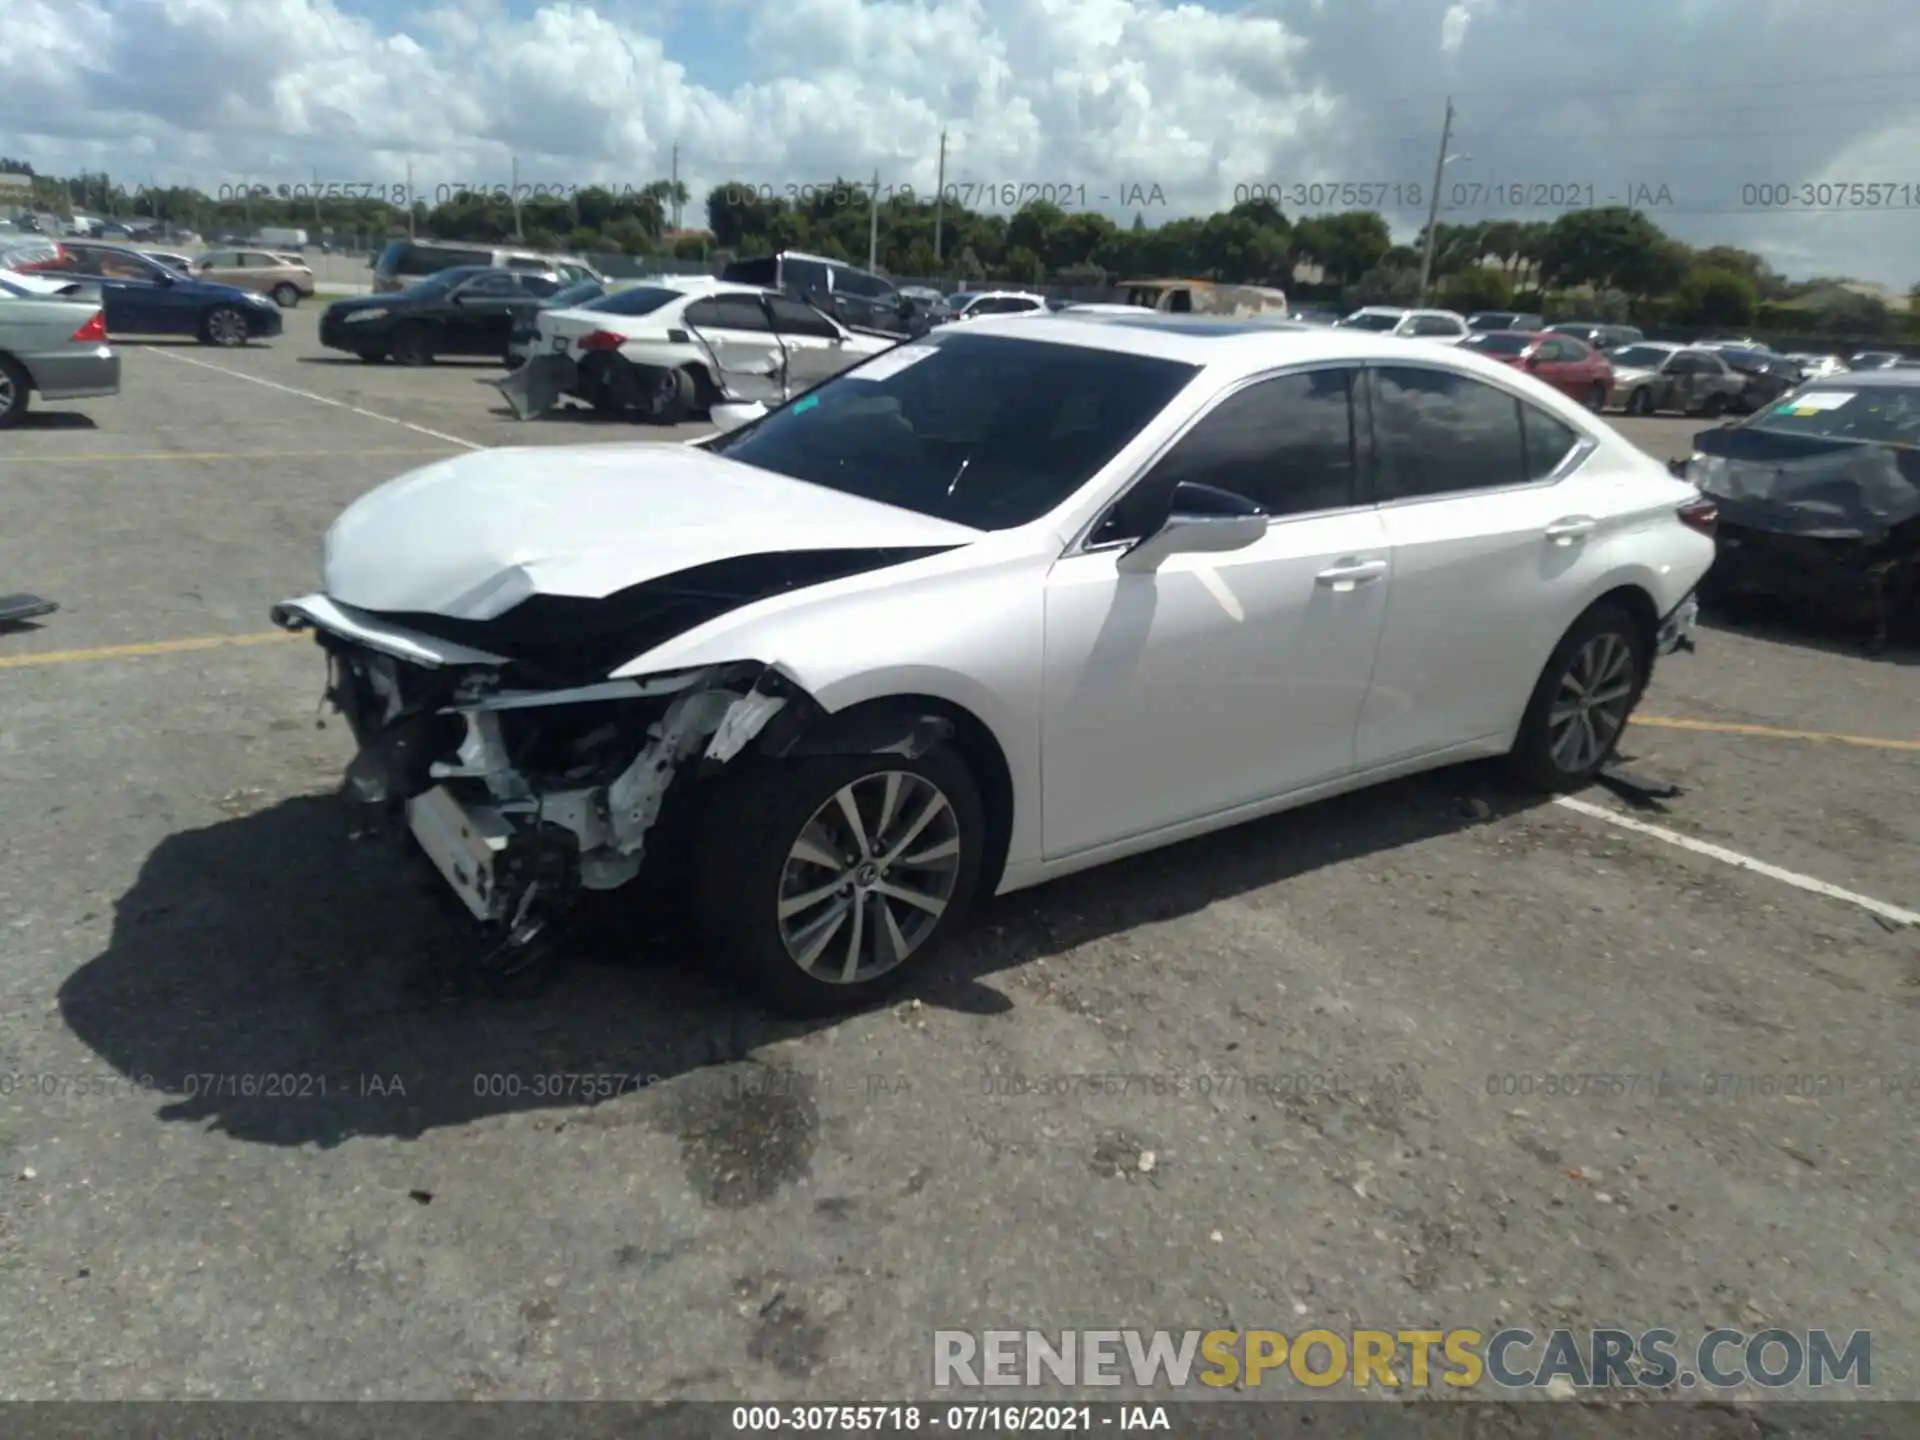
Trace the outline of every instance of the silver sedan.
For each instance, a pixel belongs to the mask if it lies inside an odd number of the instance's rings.
[[[115,395],[119,392],[121,360],[110,344],[99,304],[82,296],[78,285],[35,277],[0,274],[0,429],[19,424],[35,391],[48,401]]]

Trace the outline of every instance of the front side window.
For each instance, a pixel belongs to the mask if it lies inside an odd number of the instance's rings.
[[[840,331],[835,323],[806,304],[784,296],[778,296],[767,299],[776,330],[785,334],[834,339],[839,337]]]
[[[1273,517],[1343,508],[1357,502],[1351,367],[1309,370],[1255,382],[1230,395],[1204,416],[1118,504],[1092,535],[1092,543],[1140,539],[1154,530],[1165,517],[1174,487],[1185,481],[1230,491],[1254,502]]]
[[[1381,501],[1448,495],[1522,483],[1527,474],[1518,399],[1477,380],[1445,370],[1384,365],[1373,370],[1373,427],[1376,461],[1376,493]]]
[[[1653,370],[1659,370],[1672,356],[1673,352],[1656,346],[1632,345],[1612,351],[1610,358],[1613,364],[1623,368]]]
[[[1349,316],[1338,323],[1341,327],[1359,329],[1379,333],[1391,332],[1400,325],[1402,318],[1399,314],[1388,312],[1361,312]]]
[[[1195,377],[1197,366],[1119,351],[984,335],[962,328],[885,351],[761,420],[712,442],[708,452],[803,481],[987,531],[1028,524],[1066,501],[1099,471]]]

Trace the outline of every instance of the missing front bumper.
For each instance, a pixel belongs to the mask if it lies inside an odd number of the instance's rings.
[[[406,803],[407,824],[417,843],[476,921],[519,930],[539,911],[541,920],[566,908],[581,885],[578,841],[570,832],[556,825],[518,825],[489,806],[464,803],[443,785],[415,797]]]

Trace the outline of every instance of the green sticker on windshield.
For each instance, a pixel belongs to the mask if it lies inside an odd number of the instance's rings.
[[[818,396],[809,396],[796,401],[792,407],[792,412],[796,414],[804,412],[818,405],[819,401]]]

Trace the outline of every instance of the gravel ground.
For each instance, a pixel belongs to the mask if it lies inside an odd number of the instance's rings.
[[[347,836],[330,793],[350,752],[342,725],[316,723],[322,669],[310,646],[262,637],[269,603],[312,582],[321,532],[344,503],[391,475],[468,444],[630,440],[632,428],[578,419],[515,426],[474,364],[402,372],[322,355],[305,307],[271,348],[128,347],[122,397],[45,409],[2,450],[4,584],[58,598],[61,614],[0,641],[0,777],[13,819],[0,834],[0,1325],[10,1338],[0,1398],[883,1398],[927,1392],[933,1328],[1605,1325],[1873,1330],[1876,1391],[1919,1399],[1914,1136],[1920,935],[1846,903],[1511,790],[1487,767],[1456,769],[1262,822],[992,904],[943,968],[894,1009],[812,1026],[776,1023],[738,1005],[669,929],[616,913],[537,994],[477,995],[462,981],[460,932],[424,865]],[[1865,659],[1844,637],[1715,627],[1664,667],[1626,746],[1638,769],[1686,789],[1653,823],[1895,906],[1919,904],[1920,654]],[[1654,454],[1685,454],[1691,424],[1620,422]],[[1549,1095],[1538,1076],[1618,1075],[1627,1094]],[[1903,743],[1785,738],[1769,728]]]

